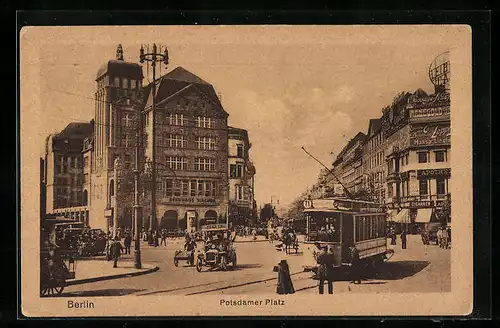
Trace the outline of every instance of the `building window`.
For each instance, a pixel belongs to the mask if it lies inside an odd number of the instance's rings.
[[[127,147],[131,146],[131,141],[128,135],[127,134],[123,134],[122,137],[122,145],[123,147]]]
[[[169,123],[170,125],[185,126],[186,121],[183,114],[170,114],[168,117]]]
[[[215,148],[215,139],[210,137],[196,137],[196,141],[197,149],[210,150],[216,149]]]
[[[204,193],[205,191],[205,197],[210,197],[212,196],[211,192],[212,194],[212,183],[208,181],[206,181],[205,184],[205,188]]]
[[[436,151],[435,154],[435,161],[438,162],[445,162],[446,160],[446,152],[444,151]]]
[[[230,178],[236,178],[236,165],[234,164],[230,164]]]
[[[166,159],[166,165],[170,168],[174,170],[186,170],[187,168],[187,158],[182,157],[178,157],[168,156]]]
[[[122,88],[127,89],[129,88],[128,84],[128,80],[129,79],[125,78],[122,80],[122,84],[123,82]]]
[[[187,142],[186,138],[182,135],[174,135],[170,134],[168,137],[167,141],[167,145],[168,147],[179,148],[185,148],[187,143]]]
[[[243,186],[239,185],[237,185],[236,188],[236,199],[238,200],[242,200],[244,198],[243,193]]]
[[[209,117],[197,117],[196,120],[196,127],[203,128],[214,128],[215,126],[215,120]]]
[[[188,196],[189,194],[189,181],[185,180],[183,180],[182,183],[182,196]]]
[[[127,127],[131,126],[131,123],[132,119],[128,113],[127,112],[124,116],[123,121],[125,123],[123,123],[125,127]]]
[[[419,195],[423,196],[427,196],[428,194],[428,180],[424,179],[423,179],[419,181]]]
[[[131,158],[130,154],[125,154],[124,157],[124,165],[125,169],[129,169],[130,167],[131,162]]]
[[[136,80],[132,79],[131,82],[131,89],[136,89]]]
[[[119,77],[115,77],[114,82],[114,86],[118,88],[120,87],[120,79]]]
[[[171,180],[164,180],[164,184],[163,182],[164,187],[163,188],[165,197],[166,196],[172,196],[173,194],[173,181]]]
[[[437,195],[445,195],[446,193],[446,179],[442,178],[436,178]]]
[[[196,181],[191,181],[190,184],[190,195],[191,197],[195,197],[196,195]]]
[[[237,147],[237,157],[243,158],[244,157],[243,146],[242,144],[238,144]]]
[[[89,183],[89,174],[87,173],[85,173],[83,177],[83,183],[85,184]]]
[[[198,180],[197,185],[198,185],[198,189],[197,194],[199,196],[203,196],[203,188],[204,182],[200,180]]]
[[[418,155],[418,162],[421,163],[426,163],[428,162],[427,153],[428,152],[419,152]]]
[[[236,173],[238,178],[244,177],[243,176],[243,166],[239,164],[237,166]]]
[[[194,170],[201,171],[215,171],[215,159],[211,158],[196,158],[195,161],[194,166]]]

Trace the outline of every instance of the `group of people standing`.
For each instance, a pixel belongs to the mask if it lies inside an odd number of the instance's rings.
[[[389,230],[388,236],[391,240],[391,245],[396,245],[397,235],[395,230],[392,226]],[[404,228],[400,235],[402,249],[406,249],[407,247],[407,234]]]

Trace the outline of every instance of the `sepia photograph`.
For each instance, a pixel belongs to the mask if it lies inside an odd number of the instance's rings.
[[[21,304],[25,317],[280,315],[466,315],[472,311],[472,117],[471,30],[465,25],[293,26],[91,26],[25,27],[20,31],[21,221]]]

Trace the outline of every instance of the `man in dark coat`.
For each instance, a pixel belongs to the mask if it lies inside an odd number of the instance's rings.
[[[350,262],[352,281],[351,279],[350,283],[358,284],[361,284],[361,270],[360,263],[359,252],[355,246],[352,246],[349,248],[350,252]]]
[[[327,281],[328,287],[328,293],[333,295],[333,274],[335,259],[334,253],[332,247],[328,248],[324,247],[322,252],[318,255],[317,262],[319,265],[318,271],[319,285],[319,294],[324,294],[324,282]]]
[[[278,272],[277,293],[278,294],[291,294],[295,293],[294,287],[291,278],[288,264],[286,260],[281,260],[277,267],[275,266],[273,271]]]
[[[126,233],[124,240],[125,252],[125,254],[131,254],[131,249],[132,237],[130,233]]]
[[[402,249],[406,249],[407,239],[406,232],[404,229],[401,234]]]
[[[120,256],[123,249],[123,247],[118,236],[116,236],[115,239],[114,243],[111,246],[111,251],[114,262],[113,268],[117,268],[117,263],[118,259]]]

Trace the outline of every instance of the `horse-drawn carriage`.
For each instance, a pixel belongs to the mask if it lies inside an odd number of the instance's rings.
[[[68,238],[64,239],[64,230],[70,229],[82,225],[78,222],[60,218],[58,219],[47,219],[43,221],[40,248],[40,296],[52,296],[61,294],[67,283],[67,280],[75,278],[77,251],[75,247],[73,247],[74,243]]]
[[[293,230],[294,229],[287,228],[289,229],[283,229],[282,234],[280,238],[281,244],[277,244],[275,247],[279,250],[283,250],[286,254],[290,254],[290,253],[292,249],[298,254],[299,244],[297,236]]]

